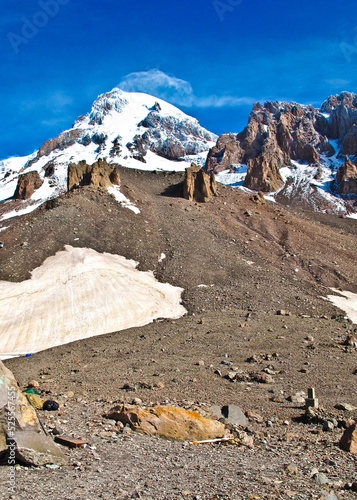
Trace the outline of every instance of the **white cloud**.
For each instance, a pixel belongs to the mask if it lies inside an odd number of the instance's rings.
[[[242,105],[251,105],[257,100],[249,97],[223,96],[211,95],[204,97],[200,97],[196,96],[190,83],[186,81],[167,74],[157,69],[152,69],[148,71],[134,72],[129,74],[124,77],[118,85],[122,90],[132,92],[143,92],[148,93],[174,104],[187,107],[211,108],[232,107],[238,107]]]
[[[190,83],[188,82],[169,75],[157,69],[152,69],[148,71],[134,72],[126,75],[118,85],[118,87],[125,91],[134,92],[143,92],[151,94],[176,104],[184,106],[192,106],[194,97],[193,94],[193,90]]]

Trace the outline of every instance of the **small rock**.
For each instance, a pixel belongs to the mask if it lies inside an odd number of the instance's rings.
[[[199,361],[195,364],[198,366],[203,366],[201,367],[205,366],[205,362],[202,360]]]
[[[155,383],[154,386],[156,388],[162,389],[166,387],[165,386],[163,382],[159,381]]]
[[[331,493],[330,493],[326,496],[325,496],[323,500],[339,500],[339,499],[333,492]]]
[[[272,376],[268,374],[263,372],[263,373],[252,374],[252,379],[259,383],[270,384],[274,384],[275,382]]]
[[[279,403],[284,403],[285,401],[285,400],[282,396],[276,395],[271,398],[271,401]]]
[[[340,403],[336,405],[335,404],[335,408],[341,410],[348,411],[348,412],[356,410],[357,408],[352,405],[345,403]]]
[[[245,360],[248,363],[257,363],[259,361],[259,357],[258,359],[257,355],[253,354],[253,355]]]
[[[289,464],[285,469],[285,473],[290,476],[295,475],[295,476],[298,475],[298,470],[297,466],[293,464]]]
[[[292,395],[288,397],[287,400],[295,404],[305,404],[305,398],[299,395]]]
[[[286,312],[288,311],[281,309],[283,310],[278,310],[276,313],[277,315],[282,316],[290,316],[291,314],[290,312]]]
[[[240,444],[247,447],[251,449],[254,448],[254,437],[249,435],[245,433],[244,432],[240,439]]]
[[[326,484],[330,484],[330,482],[326,475],[323,473],[317,472],[312,478],[314,482],[321,485]]]
[[[333,431],[335,427],[333,423],[331,421],[327,420],[326,419],[323,423],[323,431],[327,432],[331,432]]]
[[[40,386],[39,382],[35,380],[32,380],[28,382],[28,387],[31,388],[31,387],[36,389],[37,388],[41,387]]]
[[[139,398],[135,398],[132,400],[132,404],[135,405],[141,406],[142,404],[142,400]]]
[[[263,423],[264,420],[262,416],[256,413],[251,411],[247,411],[246,414],[247,418],[252,421],[254,421],[258,423]]]

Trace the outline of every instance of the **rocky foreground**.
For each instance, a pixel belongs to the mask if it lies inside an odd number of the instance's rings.
[[[153,270],[157,279],[184,288],[183,303],[188,315],[176,320],[158,320],[146,326],[82,340],[22,358],[5,361],[24,391],[33,380],[42,400],[55,400],[60,404],[58,411],[37,411],[47,433],[83,441],[86,446],[76,448],[60,445],[69,463],[36,467],[16,466],[16,493],[7,492],[8,466],[0,467],[2,497],[71,499],[82,498],[225,499],[356,498],[357,455],[340,447],[341,436],[357,417],[357,352],[353,338],[355,327],[327,298],[332,288],[356,292],[356,224],[354,220],[294,210],[218,185],[218,195],[204,204],[182,198],[183,175],[146,173],[120,169],[120,178],[126,194],[140,209],[139,215],[118,204],[106,191],[88,186],[69,193],[14,222],[2,232],[3,243],[0,279],[17,282],[28,278],[30,271],[67,244],[125,256],[140,262],[139,270]],[[213,444],[198,444],[142,434],[109,416],[114,407],[133,403],[141,408],[162,405],[197,411],[204,417],[211,417],[218,408],[229,405],[240,406],[247,420],[241,425],[224,421],[230,440]],[[320,405],[306,413],[305,402],[309,388],[314,388]]]

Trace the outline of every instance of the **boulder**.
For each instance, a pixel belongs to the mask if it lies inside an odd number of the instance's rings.
[[[246,428],[249,424],[248,420],[239,406],[235,405],[226,405],[222,407],[214,405],[212,408],[212,413],[217,419],[224,418],[229,423],[233,425],[237,425]]]
[[[105,159],[98,159],[98,161],[91,165],[88,165],[85,160],[81,161],[77,164],[73,163],[69,163],[68,170],[67,187],[69,192],[76,187],[87,185],[95,187],[101,187],[106,188],[111,186],[120,184],[120,176],[117,165],[110,164],[109,165]]]
[[[203,171],[201,167],[193,163],[192,162],[191,167],[185,169],[185,175],[183,189],[183,193],[184,197],[190,201],[205,202],[209,201],[212,197],[217,195],[217,190],[215,176],[213,172],[209,175]]]
[[[225,428],[223,424],[215,420],[203,417],[198,412],[183,409],[183,408],[167,406],[157,406],[145,409],[135,405],[122,405],[115,407],[104,416],[109,419],[118,421],[125,425],[129,424],[132,429],[144,434],[152,436],[159,436],[169,438],[175,438],[183,440],[197,441],[224,437],[225,432]]]
[[[25,396],[20,392],[15,379],[11,371],[7,369],[0,360],[0,459],[4,459],[12,453],[10,450],[14,449],[16,459],[24,464],[34,466],[41,466],[47,464],[63,465],[67,462],[67,458],[49,436],[45,435],[39,421],[35,410],[29,403]]]
[[[350,452],[354,454],[357,454],[357,423],[354,423],[354,424],[348,427],[347,428],[341,438],[339,444],[340,448],[346,451]]]
[[[14,198],[17,199],[27,200],[33,195],[34,191],[42,186],[43,181],[37,171],[32,171],[27,173],[19,175],[18,180],[17,186],[15,191]]]

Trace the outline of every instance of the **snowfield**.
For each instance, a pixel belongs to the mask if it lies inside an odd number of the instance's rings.
[[[64,250],[45,260],[43,264],[32,272],[31,279],[18,283],[0,281],[0,359],[13,356],[37,352],[51,347],[94,336],[147,324],[158,318],[179,318],[187,312],[181,304],[181,294],[183,289],[158,282],[152,272],[143,272],[136,269],[138,263],[120,256],[105,253],[101,254],[91,249],[66,246]]]

